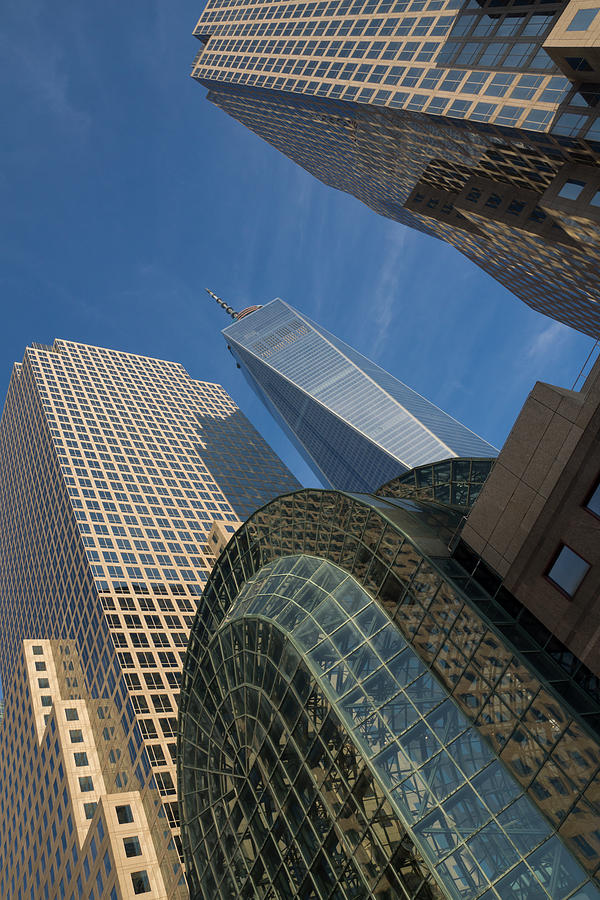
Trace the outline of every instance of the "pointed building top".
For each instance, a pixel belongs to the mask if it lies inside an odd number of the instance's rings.
[[[238,314],[224,301],[213,292],[206,288],[206,292],[234,319],[238,318]]]

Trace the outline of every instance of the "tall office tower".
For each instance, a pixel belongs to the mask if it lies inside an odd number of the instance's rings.
[[[208,98],[327,184],[355,195],[378,213],[451,243],[532,307],[591,336],[600,335],[600,120],[600,66],[595,48],[600,20],[594,0],[559,0],[552,2],[497,0],[338,0],[307,2],[209,0],[194,32],[202,45],[192,67],[192,76],[209,89]]]
[[[325,484],[344,490],[371,491],[401,472],[422,464],[456,456],[494,457],[498,451],[491,445],[381,368],[280,299],[276,299],[262,307],[253,307],[238,314],[229,309],[236,321],[222,331],[230,350],[255,390]]]
[[[0,735],[0,897],[105,898],[100,882],[118,898],[140,893],[170,898],[187,896],[177,852],[178,822],[174,775],[175,740],[181,663],[193,612],[214,558],[206,541],[215,524],[233,533],[241,517],[297,483],[220,386],[193,380],[179,364],[57,340],[53,346],[28,346],[22,364],[15,364],[0,427],[0,670],[6,705]]]

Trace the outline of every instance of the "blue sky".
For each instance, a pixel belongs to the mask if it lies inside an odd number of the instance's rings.
[[[281,296],[499,447],[536,379],[571,387],[593,343],[590,339],[533,312],[450,247],[377,216],[353,198],[324,186],[205,100],[205,91],[188,76],[198,46],[191,33],[203,6],[191,0],[107,0],[102,4],[74,2],[50,4],[35,0],[6,0],[3,11],[1,92],[4,124],[0,189],[2,193],[0,383],[6,388],[12,364],[31,340],[50,342],[57,337],[181,361],[195,378],[221,382],[305,484],[315,480],[237,372],[219,332],[228,320],[203,291],[208,285],[237,308]]]

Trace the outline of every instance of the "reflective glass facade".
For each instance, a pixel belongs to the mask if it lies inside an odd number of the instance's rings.
[[[496,449],[420,395],[280,299],[276,299],[234,322],[223,331],[229,347],[252,386],[325,484],[347,490],[373,490],[400,473],[416,466],[453,456],[496,456]]]
[[[352,194],[379,213],[451,243],[534,308],[595,337],[600,333],[598,302],[600,213],[599,125],[600,72],[595,61],[595,30],[567,30],[578,2],[426,0],[336,0],[329,2],[281,3],[276,0],[209,0],[194,32],[202,44],[192,67],[192,76],[209,89],[208,98],[327,184]]]
[[[175,782],[175,744],[181,665],[196,604],[215,558],[207,541],[215,520],[233,534],[240,517],[298,483],[219,385],[193,380],[180,364],[58,340],[52,346],[32,345],[14,368],[0,426],[0,669],[6,707],[0,730],[0,897],[67,897],[98,896],[79,891],[68,873],[74,871],[75,859],[66,853],[53,821],[37,812],[46,803],[78,832],[74,852],[81,852],[91,825],[90,811],[110,794],[134,793],[144,810],[144,827],[153,846],[160,879],[148,876],[158,899],[187,896],[177,850],[179,822]],[[65,753],[69,766],[77,768],[69,742],[55,750],[52,711],[59,701],[68,707],[71,699],[84,702],[97,756],[94,767],[81,764],[82,787],[57,807],[58,781],[39,774],[33,761]],[[50,679],[50,655],[32,661],[46,690],[22,674],[23,641],[59,640],[54,665],[62,682]],[[37,722],[24,712],[30,708],[30,682],[40,696]],[[74,651],[68,663],[59,653],[68,640]],[[24,785],[13,803],[15,786]],[[76,654],[80,671],[73,669]]]
[[[458,507],[466,511],[471,509],[481,491],[494,464],[494,459],[487,458],[477,459],[460,458],[444,460],[415,468],[380,487],[376,493],[379,497],[413,497],[417,499],[438,501],[444,504]]]
[[[230,542],[214,569],[197,612],[184,667],[179,737],[178,773],[184,849],[193,897],[368,897],[598,900],[600,812],[597,793],[600,747],[593,727],[597,710],[561,696],[544,676],[544,664],[515,649],[499,608],[481,592],[477,604],[447,549],[448,535],[460,519],[460,511],[413,499],[386,499],[319,491],[304,491],[279,499],[254,515]]]

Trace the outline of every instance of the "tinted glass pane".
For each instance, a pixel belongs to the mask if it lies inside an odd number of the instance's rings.
[[[585,182],[574,180],[568,180],[559,191],[558,196],[562,198],[574,200],[578,198],[585,186]]]
[[[585,506],[596,515],[600,517],[600,482],[596,487],[592,495]],[[600,206],[600,192],[599,190],[591,202],[593,205]]]
[[[599,11],[599,8],[591,8],[587,9],[581,9],[576,13],[567,27],[566,31],[584,31],[588,29],[596,17]]]
[[[526,797],[522,797],[497,816],[498,820],[506,832],[523,854],[530,851],[550,834],[550,827],[533,805]]]
[[[567,546],[563,545],[555,561],[548,572],[548,577],[567,593],[572,596],[578,588],[590,567],[589,564]]]
[[[565,847],[557,837],[552,837],[528,858],[531,867],[550,895],[555,900],[565,897],[585,880],[585,874],[568,852]]]

